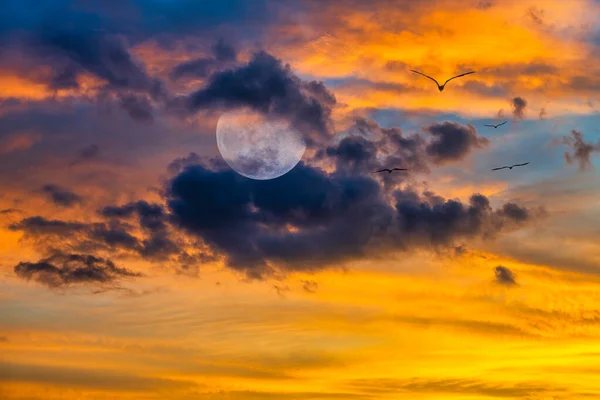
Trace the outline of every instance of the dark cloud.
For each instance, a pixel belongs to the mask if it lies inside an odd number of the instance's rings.
[[[516,285],[516,278],[514,274],[511,270],[506,267],[502,266],[496,266],[494,270],[495,276],[495,281],[500,284],[507,285]]]
[[[569,164],[578,163],[580,171],[586,170],[591,164],[591,156],[593,152],[600,152],[600,141],[596,144],[589,143],[584,141],[583,133],[572,129],[571,136],[565,136],[558,140],[554,140],[552,144],[561,144],[570,147],[573,153],[566,152],[564,153],[565,161]]]
[[[49,184],[42,187],[42,192],[55,204],[64,207],[71,207],[75,205],[83,203],[83,198],[67,189],[57,185]]]
[[[92,144],[92,145],[82,148],[78,153],[78,158],[72,162],[71,162],[70,166],[73,166],[79,164],[97,157],[98,156],[100,152],[100,148],[96,144]]]
[[[28,80],[44,84],[51,90],[70,89],[77,90],[82,89],[79,84],[82,76],[94,76],[103,83],[95,88],[98,92],[98,102],[104,97],[115,96],[120,99],[125,110],[136,119],[148,120],[149,102],[144,99],[148,96],[156,101],[166,101],[169,95],[167,90],[161,79],[151,76],[144,65],[133,56],[129,49],[131,44],[126,35],[116,35],[105,29],[92,29],[76,24],[57,24],[56,21],[43,18],[38,24],[20,29],[16,26],[0,66],[3,64]],[[75,7],[64,4],[64,17],[57,12],[56,19],[59,21],[68,17]],[[48,12],[54,7],[48,6]]]
[[[224,40],[220,39],[215,44],[212,48],[215,58],[219,61],[236,61],[237,57],[237,52],[235,48],[231,45],[225,42]]]
[[[227,266],[246,271],[250,276],[259,277],[269,273],[274,268],[313,270],[349,259],[392,250],[406,251],[416,247],[451,246],[455,240],[478,236],[490,239],[502,230],[513,229],[533,217],[527,210],[506,205],[498,210],[492,210],[487,197],[475,194],[467,205],[455,200],[446,200],[431,193],[421,195],[409,190],[395,190],[391,193],[395,200],[394,205],[388,202],[386,193],[374,178],[358,175],[328,174],[319,169],[300,163],[296,168],[280,178],[268,181],[255,181],[244,178],[229,169],[210,169],[203,165],[189,165],[168,183],[167,202],[174,224],[199,237],[218,254],[226,257]]]
[[[187,156],[183,157],[179,157],[173,161],[168,165],[168,172],[174,175],[175,174],[179,173],[187,166],[196,164],[200,164],[202,161],[201,157],[196,153],[192,152]]]
[[[274,283],[273,287],[278,295],[278,296],[286,298],[285,297],[285,293],[290,291],[290,289],[287,285],[283,286],[275,284]]]
[[[341,174],[352,175],[364,173],[370,173],[381,168],[398,167],[407,168],[414,172],[429,172],[425,149],[426,141],[418,134],[404,135],[401,129],[395,127],[391,128],[380,127],[378,123],[372,120],[364,118],[357,118],[347,132],[337,143],[320,150],[316,154],[317,159],[329,158],[334,160],[337,173]],[[403,180],[405,176],[398,174],[382,175],[385,184],[389,184]]]
[[[556,74],[560,70],[555,66],[542,62],[532,62],[530,63],[518,63],[504,64],[500,66],[483,68],[478,72],[489,74],[499,78],[517,78],[520,76],[544,76]]]
[[[67,286],[75,284],[103,284],[114,283],[123,278],[143,276],[128,269],[117,267],[113,262],[109,260],[89,255],[56,253],[50,257],[39,261],[35,263],[27,262],[22,262],[15,266],[14,270],[17,276],[26,280],[33,280],[52,288]]]
[[[184,77],[191,78],[205,78],[220,69],[226,66],[231,66],[231,64],[237,60],[237,52],[235,48],[222,40],[218,40],[212,47],[212,56],[200,58],[182,63],[173,68],[169,76],[171,80],[177,80]]]
[[[212,58],[201,58],[185,62],[175,66],[169,75],[171,80],[177,80],[184,77],[195,78],[206,78],[216,69],[218,62]]]
[[[571,78],[567,86],[573,89],[578,91],[589,92],[594,92],[600,90],[600,79],[594,76],[590,77],[591,76],[575,76]]]
[[[475,6],[476,8],[484,10],[491,8],[494,4],[492,1],[486,0],[479,0]]]
[[[150,101],[146,95],[137,95],[129,93],[130,94],[125,94],[120,97],[120,101],[123,108],[129,115],[129,116],[135,120],[145,122],[151,122],[154,120],[153,113],[153,107]]]
[[[507,203],[498,211],[503,215],[515,221],[522,222],[528,220],[530,216],[528,210],[517,205],[513,203]]]
[[[10,230],[24,232],[26,238],[40,241],[50,247],[55,247],[59,245],[76,248],[80,250],[109,250],[122,249],[140,252],[141,246],[138,239],[129,232],[131,227],[117,222],[107,223],[85,223],[73,221],[50,220],[40,216],[35,216],[24,219],[17,223],[9,225]]]
[[[310,293],[316,293],[316,292],[318,288],[318,283],[314,281],[310,280],[303,280],[302,283],[302,287],[305,292]]]
[[[310,138],[320,137],[331,132],[331,123],[330,119],[331,109],[336,103],[335,97],[319,82],[307,82],[302,80],[293,73],[289,65],[284,65],[282,61],[265,52],[259,52],[254,54],[248,63],[237,68],[219,72],[211,76],[204,88],[191,94],[187,100],[189,109],[194,110],[213,108],[226,108],[249,107],[265,114],[270,113],[287,117],[305,136],[310,145]]]
[[[515,97],[511,100],[512,108],[513,106],[513,110],[512,112],[515,119],[523,119],[525,115],[525,109],[527,105],[527,101],[521,97]]]
[[[6,209],[0,210],[0,215],[6,215],[11,214],[20,213],[22,212],[18,209],[10,208],[8,209]]]
[[[168,217],[161,205],[155,204],[151,204],[145,201],[140,201],[120,206],[110,206],[103,208],[100,212],[104,217],[111,218],[128,218],[134,215],[138,217],[139,225],[148,233],[149,237],[142,242],[140,251],[142,255],[150,258],[163,257],[179,253],[180,249],[178,245],[169,238],[169,232],[167,224]]]
[[[0,342],[7,342],[9,341],[7,337],[5,336],[0,336]]]
[[[66,249],[77,249],[77,251],[113,251],[120,250],[130,253],[135,253],[151,260],[168,260],[173,257],[189,262],[198,261],[182,249],[180,244],[171,239],[169,230],[165,222],[166,218],[161,207],[141,201],[121,208],[117,207],[107,207],[106,214],[110,221],[104,222],[85,223],[73,221],[49,220],[40,216],[26,218],[17,223],[9,225],[10,230],[24,232],[26,238],[35,241],[46,249],[51,249],[59,247]],[[133,234],[135,226],[121,220],[135,214],[138,218],[138,223],[144,234],[141,238]],[[126,213],[131,208],[131,214]]]
[[[35,236],[46,235],[50,235],[67,236],[77,231],[84,229],[86,225],[82,223],[74,222],[69,222],[57,220],[49,220],[40,216],[35,216],[26,218],[17,223],[9,225],[9,229],[15,231],[22,231],[29,235]]]
[[[326,154],[331,157],[335,157],[338,162],[338,170],[341,170],[345,167],[349,167],[355,169],[364,169],[360,167],[373,163],[378,152],[377,146],[372,142],[360,136],[350,136],[343,139],[335,146],[331,146],[326,149]]]
[[[118,89],[127,89],[141,91],[158,95],[161,90],[161,83],[156,79],[150,77],[143,66],[133,58],[128,49],[126,44],[121,38],[100,33],[85,33],[69,30],[54,29],[44,31],[36,38],[32,46],[37,56],[42,58],[60,74],[64,73],[65,68],[71,70],[73,75],[87,72],[107,82],[110,87]]]
[[[427,127],[425,131],[434,136],[433,141],[428,144],[426,149],[427,153],[437,165],[452,161],[456,161],[464,159],[472,150],[479,148],[486,148],[490,141],[486,138],[479,136],[475,128],[471,124],[463,125],[453,122],[445,122],[441,124],[434,124]]]
[[[543,25],[544,23],[544,16],[545,12],[542,8],[538,8],[538,7],[533,6],[529,8],[528,7],[526,14],[533,22],[539,25]]]
[[[468,81],[463,85],[463,89],[467,90],[467,91],[491,97],[505,97],[509,90],[508,85],[502,84],[486,85],[485,83],[477,81]]]

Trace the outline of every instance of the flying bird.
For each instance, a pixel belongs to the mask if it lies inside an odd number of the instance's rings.
[[[505,166],[497,168],[492,169],[492,171],[494,171],[509,168],[507,169],[512,169],[513,167],[524,166],[529,164],[529,162],[521,164],[517,164],[510,166]]]
[[[384,172],[386,171],[391,174],[392,172],[397,170],[398,171],[407,171],[407,169],[401,168],[395,168],[391,169],[382,169],[374,172],[377,173]]]
[[[445,81],[443,85],[440,85],[437,80],[431,77],[420,72],[413,70],[409,70],[412,72],[419,74],[428,78],[434,81],[437,85],[440,92],[444,90],[445,85],[451,80],[456,78],[475,73],[475,71],[472,71],[468,72],[452,77]]]
[[[500,126],[501,126],[508,122],[506,121],[503,122],[497,125],[489,124],[488,124],[483,125],[489,127],[498,128]]]

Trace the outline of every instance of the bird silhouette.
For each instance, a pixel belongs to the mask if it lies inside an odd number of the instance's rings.
[[[398,171],[407,171],[407,169],[401,168],[395,168],[391,169],[382,169],[374,172],[377,173],[384,172],[386,171],[391,174],[392,172],[397,170]]]
[[[513,167],[524,166],[529,164],[529,162],[521,164],[517,164],[510,166],[505,166],[492,169],[492,171],[494,171],[509,168],[507,169],[512,169]]]
[[[419,74],[428,78],[434,81],[437,85],[440,92],[444,90],[445,85],[451,80],[456,78],[475,73],[475,71],[472,71],[468,72],[452,77],[445,81],[443,85],[440,85],[437,80],[427,75],[420,72],[413,70],[409,70],[412,72]]]
[[[500,126],[501,126],[508,122],[506,121],[503,122],[497,125],[489,124],[488,124],[483,125],[489,127],[498,128]]]

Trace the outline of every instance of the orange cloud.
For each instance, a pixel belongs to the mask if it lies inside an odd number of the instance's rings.
[[[436,2],[435,8],[425,2],[422,7],[390,7],[388,2],[374,2],[369,12],[344,6],[344,2],[319,5],[307,19],[321,35],[307,38],[304,45],[284,47],[273,40],[272,48],[299,72],[321,78],[352,78],[373,82],[358,88],[352,83],[335,91],[341,101],[349,104],[351,108],[368,107],[396,107],[406,109],[427,109],[458,112],[482,116],[495,114],[506,99],[517,95],[526,97],[531,104],[539,110],[550,97],[559,103],[552,112],[590,113],[590,109],[581,105],[575,93],[589,95],[593,92],[571,83],[578,75],[596,81],[592,71],[587,71],[592,44],[583,41],[584,28],[597,21],[590,9],[598,9],[599,5],[588,0],[576,0],[567,4],[557,1],[545,2],[533,1],[493,3],[489,8],[473,8],[473,2],[459,1]],[[438,93],[432,81],[408,72],[410,68],[424,71],[442,80],[462,71],[475,70],[479,73],[451,82],[443,94]],[[530,17],[532,6],[543,9],[543,28]],[[279,25],[274,34],[293,35],[297,32]],[[535,65],[546,67],[535,70]],[[569,110],[563,110],[565,102]]]
[[[41,135],[33,133],[22,133],[3,138],[0,141],[0,154],[6,154],[22,150],[26,150],[30,148],[37,142],[41,139]]]

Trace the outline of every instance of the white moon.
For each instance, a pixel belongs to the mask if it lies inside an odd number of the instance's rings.
[[[216,136],[218,148],[222,156],[229,166],[238,173],[251,179],[262,180],[274,179],[285,174],[295,167],[302,157],[306,148],[306,144],[302,136],[289,122],[282,118],[268,116],[246,109],[230,111],[223,113],[217,122]]]

